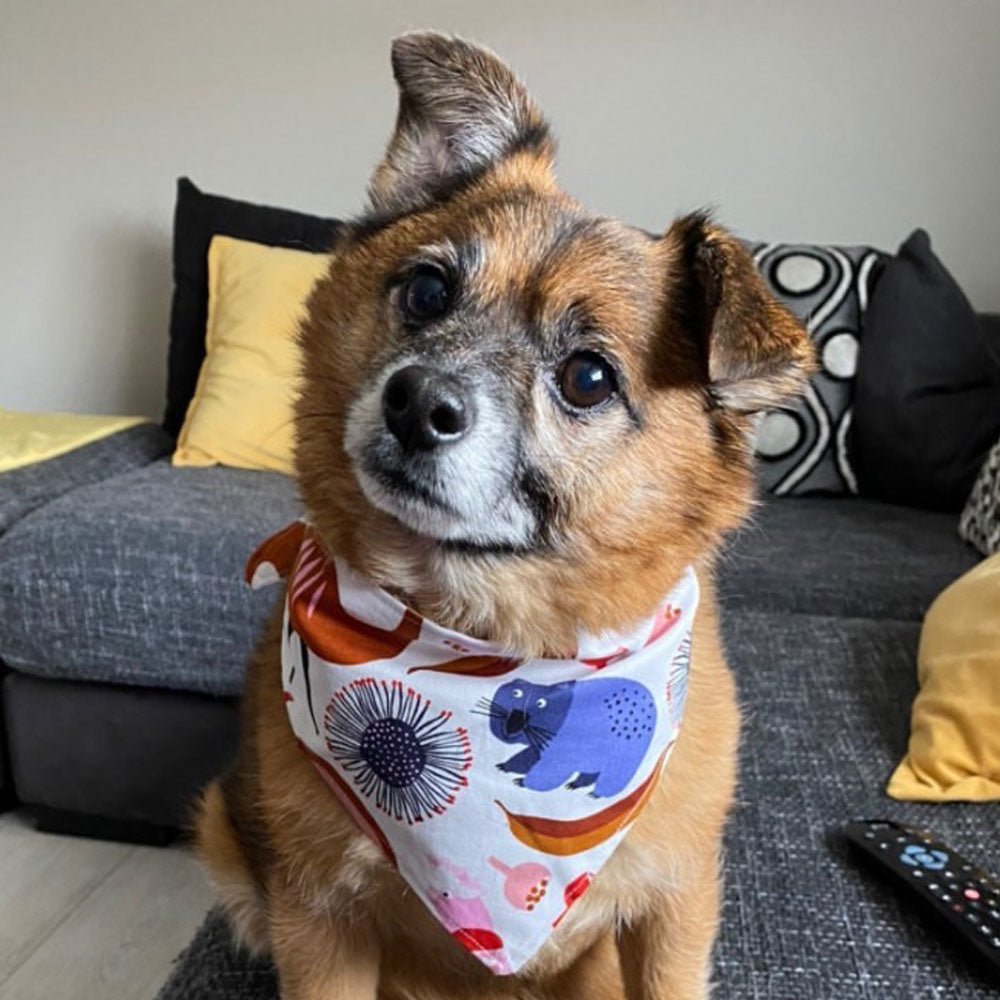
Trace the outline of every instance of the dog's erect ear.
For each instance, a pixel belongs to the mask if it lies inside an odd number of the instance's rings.
[[[798,320],[769,292],[746,250],[731,234],[711,223],[706,213],[694,213],[676,221],[665,237],[672,252],[672,272],[678,277],[681,320],[698,339],[705,363],[709,391],[715,404],[731,411],[750,413],[770,408],[801,391],[815,365],[812,341]]]
[[[419,32],[400,36],[392,44],[392,70],[399,88],[399,108],[395,130],[382,163],[377,168],[368,189],[375,211],[390,212],[418,208],[432,201],[451,185],[518,150],[531,150],[546,169],[550,169],[555,147],[545,122],[533,101],[508,67],[489,51],[459,39],[431,32]]]

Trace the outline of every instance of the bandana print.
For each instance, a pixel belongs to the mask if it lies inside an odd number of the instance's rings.
[[[653,617],[626,635],[580,636],[574,656],[520,660],[491,644],[453,632],[421,617],[338,558],[326,558],[310,528],[299,521],[259,547],[247,567],[247,580],[255,587],[287,579],[282,651],[283,696],[294,735],[328,788],[454,939],[499,976],[514,973],[530,960],[596,876],[650,796],[674,746],[683,713],[698,585],[689,567]]]

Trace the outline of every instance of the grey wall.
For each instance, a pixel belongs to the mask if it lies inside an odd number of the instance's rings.
[[[324,213],[354,212],[391,124],[395,100],[387,63],[388,40],[405,28],[433,26],[483,40],[509,59],[530,84],[561,135],[561,174],[567,189],[593,206],[651,228],[661,228],[679,210],[712,203],[722,221],[753,238],[873,243],[892,250],[915,224],[929,228],[938,250],[978,307],[1000,309],[1000,2],[996,0],[675,0],[669,3],[574,0],[528,3],[435,0],[362,4],[323,0],[121,2],[116,0],[4,0],[0,36],[0,406],[160,414],[170,289],[169,242],[174,177],[188,172],[203,189]]]

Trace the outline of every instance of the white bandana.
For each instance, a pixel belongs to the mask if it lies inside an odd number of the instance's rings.
[[[326,559],[308,527],[299,521],[261,546],[248,564],[247,579],[256,587],[288,577],[282,643],[283,695],[294,734],[332,793],[455,939],[498,975],[513,974],[534,956],[616,847],[650,795],[676,741],[683,712],[698,584],[689,567],[653,617],[625,636],[582,637],[572,658],[517,660],[491,644],[450,631],[423,618],[338,559]]]

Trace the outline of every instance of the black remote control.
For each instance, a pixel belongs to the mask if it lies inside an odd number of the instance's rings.
[[[909,886],[934,911],[996,968],[1000,970],[1000,882],[924,831],[887,820],[850,822],[845,831],[848,841],[866,855]]]

